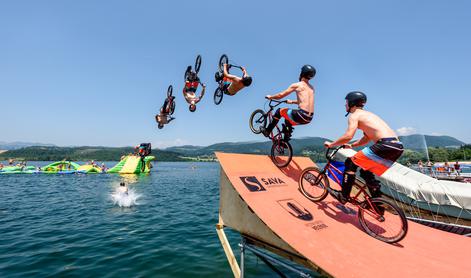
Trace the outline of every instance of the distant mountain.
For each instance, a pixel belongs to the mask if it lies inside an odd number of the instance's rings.
[[[265,154],[266,154],[270,151],[272,143],[269,140],[261,142],[228,142],[213,144],[205,147],[199,146],[183,146],[171,147],[164,149],[167,151],[171,151],[180,153],[186,156],[196,156],[211,155],[217,151],[221,152],[236,153]],[[315,149],[322,148],[324,140],[325,141],[329,139],[318,137],[307,137],[303,138],[294,138],[289,142],[292,144],[294,153],[297,154],[301,153],[304,149]]]
[[[171,147],[165,149],[165,150],[180,153],[186,156],[195,156],[212,155],[215,151],[234,153],[267,154],[271,148],[271,142],[267,140],[262,142],[228,142],[213,144],[205,147],[201,146],[191,146],[191,145]],[[427,143],[427,147],[458,147],[465,144],[465,143],[455,138],[448,136],[410,135],[408,136],[401,136],[400,139],[404,144],[407,149],[421,150],[425,149],[424,138]],[[293,147],[294,154],[300,154],[307,151],[318,151],[323,148],[323,142],[330,139],[319,137],[307,137],[303,138],[293,138],[290,142]]]
[[[4,142],[0,141],[0,150],[12,150],[19,149],[32,146],[47,146],[51,147],[56,145],[50,144],[39,143],[23,142]]]
[[[453,137],[447,136],[437,136],[425,135],[413,134],[415,135],[401,136],[400,138],[404,145],[406,149],[418,150],[422,150],[426,147],[458,147],[466,144],[465,143]]]

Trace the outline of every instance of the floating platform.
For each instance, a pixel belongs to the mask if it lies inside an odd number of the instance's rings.
[[[307,157],[294,157],[292,162],[285,168],[279,169],[272,162],[268,156],[216,153],[218,159],[221,165],[219,222],[217,226],[218,234],[235,277],[243,276],[224,233],[223,227],[228,227],[238,232],[252,243],[324,275],[335,277],[469,277],[471,270],[469,255],[471,248],[471,238],[453,234],[431,228],[409,221],[409,228],[407,236],[397,244],[388,244],[367,235],[360,227],[354,207],[344,207],[330,196],[320,203],[314,203],[305,198],[298,189],[299,176],[304,168],[316,165]]]

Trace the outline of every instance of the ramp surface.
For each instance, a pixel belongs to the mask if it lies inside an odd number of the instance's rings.
[[[394,245],[384,243],[367,235],[359,226],[356,214],[342,206],[330,196],[318,204],[309,201],[298,191],[298,178],[303,169],[314,164],[309,158],[295,157],[288,167],[280,170],[273,164],[268,156],[216,153],[222,168],[221,175],[221,199],[220,215],[224,224],[258,240],[274,244],[294,255],[300,255],[329,275],[339,277],[469,277],[471,269],[468,256],[471,249],[471,239],[461,236],[437,230],[409,221],[409,230],[405,239]],[[232,198],[235,205],[229,210],[223,206]],[[252,226],[258,229],[245,229],[250,222],[257,222]],[[269,241],[273,234],[276,238]],[[253,216],[241,215],[249,213]],[[242,213],[245,205],[247,209]],[[262,230],[266,228],[270,233]],[[235,192],[235,197],[230,191]]]

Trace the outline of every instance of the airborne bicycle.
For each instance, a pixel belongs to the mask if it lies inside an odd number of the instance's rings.
[[[225,81],[223,77],[224,75],[224,64],[227,64],[227,69],[233,68],[237,68],[241,70],[242,70],[242,67],[237,65],[231,64],[229,64],[229,59],[227,55],[223,54],[220,58],[218,66],[218,72],[216,72],[216,77],[215,75],[218,85],[218,86],[215,91],[214,96],[214,101],[216,105],[219,105],[222,101],[224,94],[227,94],[227,86],[225,85]]]
[[[271,152],[270,155],[271,159],[276,166],[280,168],[286,167],[292,160],[293,152],[291,144],[285,138],[291,137],[290,133],[283,123],[281,130],[277,124],[274,130],[270,133],[269,138],[272,142]],[[255,134],[259,134],[262,132],[262,128],[267,128],[267,122],[271,122],[273,118],[273,109],[283,103],[287,103],[287,101],[280,101],[271,99],[268,104],[269,108],[267,112],[261,109],[258,109],[253,112],[250,117],[250,128]]]

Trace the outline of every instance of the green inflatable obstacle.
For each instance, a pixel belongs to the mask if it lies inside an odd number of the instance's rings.
[[[69,173],[76,172],[80,165],[74,162],[70,161],[57,161],[42,167],[42,173],[60,173],[65,172]]]
[[[146,156],[142,160],[140,156],[132,155],[128,155],[121,160],[118,164],[111,168],[106,172],[110,173],[129,174],[149,173],[151,168],[152,168],[151,161],[155,160],[155,156]]]

